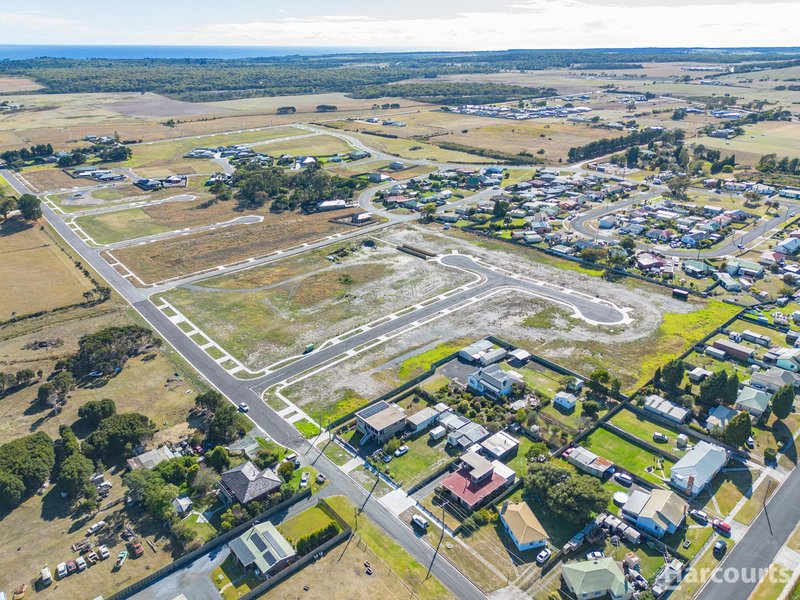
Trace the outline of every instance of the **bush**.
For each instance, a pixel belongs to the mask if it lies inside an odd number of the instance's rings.
[[[340,527],[336,522],[332,521],[327,525],[301,538],[295,543],[295,548],[297,552],[298,556],[302,556],[310,552],[325,542],[333,538],[340,532]]]
[[[776,461],[777,455],[777,449],[769,447],[764,450],[764,456],[765,462],[771,463]]]
[[[400,439],[395,437],[396,438],[392,438],[385,443],[383,447],[383,451],[387,454],[392,454],[402,445]]]
[[[295,468],[295,464],[291,461],[287,461],[280,464],[277,470],[277,473],[283,480],[288,482],[292,478]]]

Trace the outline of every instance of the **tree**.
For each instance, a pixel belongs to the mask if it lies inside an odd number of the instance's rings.
[[[422,213],[426,221],[431,221],[436,213],[436,208],[437,208],[435,203],[426,203],[422,208]]]
[[[700,385],[698,398],[701,403],[707,405],[713,405],[717,403],[724,394],[724,389],[727,383],[727,374],[725,370],[721,369],[711,376],[705,379]]]
[[[113,400],[109,399],[103,399],[101,400],[92,400],[87,402],[78,409],[78,417],[93,426],[98,425],[101,421],[116,414],[116,406]]]
[[[607,370],[601,369],[597,369],[591,373],[589,381],[587,383],[589,390],[596,395],[607,395],[607,385],[610,380],[610,376]]]
[[[94,471],[94,466],[91,460],[82,454],[78,453],[73,453],[63,463],[60,468],[57,483],[61,489],[73,498],[77,498],[87,490],[90,485],[90,478]]]
[[[37,433],[22,437],[0,445],[0,473],[12,476],[21,481],[24,487],[23,496],[33,494],[49,478],[55,463],[54,442],[42,431]],[[3,477],[11,492],[18,487],[11,477]],[[6,501],[0,493],[0,502]]]
[[[563,467],[549,463],[534,463],[529,466],[528,473],[524,479],[524,487],[526,495],[540,501],[552,514],[574,523],[584,522],[593,515],[606,507],[610,498],[610,492],[604,489],[600,481],[592,477],[577,474]]]
[[[101,421],[98,427],[84,440],[83,449],[85,453],[99,459],[103,459],[131,453],[133,448],[152,436],[155,432],[155,425],[147,416],[137,413],[123,413],[113,415]]]
[[[41,202],[37,197],[30,194],[23,194],[17,202],[17,206],[23,219],[26,221],[36,221],[42,217]]]
[[[681,384],[685,370],[685,365],[683,361],[679,359],[672,359],[663,366],[662,373],[662,380],[666,386],[674,388]]]
[[[661,367],[657,367],[655,371],[654,370],[653,381],[654,385],[658,386],[661,383],[662,379],[662,371]]]
[[[213,444],[226,444],[244,435],[244,431],[238,422],[236,409],[231,404],[225,404],[218,409],[214,414],[209,424],[207,432],[207,439]]]
[[[26,492],[25,486],[20,478],[10,473],[4,471],[0,471],[0,504],[10,507],[18,506]]]
[[[229,468],[231,462],[230,455],[226,447],[222,446],[216,446],[213,450],[206,455],[205,462],[219,473]]]
[[[724,404],[729,406],[735,404],[739,391],[739,381],[737,373],[734,373],[726,378],[725,384],[722,388],[720,396],[720,401]]]
[[[492,213],[495,218],[501,219],[505,217],[508,212],[509,204],[508,202],[500,200],[495,201]]]
[[[285,461],[278,466],[277,473],[284,481],[288,482],[292,478],[295,468],[295,463],[292,461]]]
[[[383,447],[383,451],[387,454],[392,454],[401,446],[401,442],[399,438],[393,437],[386,442]]]
[[[207,410],[213,413],[217,411],[222,406],[225,404],[225,398],[221,393],[215,390],[210,390],[196,396],[195,401],[195,405],[199,408]]]
[[[677,198],[685,198],[686,192],[690,184],[689,178],[684,176],[677,176],[669,179],[666,184],[673,196]]]
[[[742,446],[752,434],[752,424],[750,414],[746,411],[742,411],[733,417],[728,423],[724,429],[722,439],[726,443],[735,447]]]
[[[791,413],[794,405],[795,397],[795,391],[793,386],[790,384],[780,387],[775,393],[772,399],[772,411],[775,415],[777,419],[782,420],[788,417]]]
[[[7,219],[8,214],[12,211],[15,210],[17,202],[14,198],[3,196],[0,192],[0,215],[2,215],[4,219]]]

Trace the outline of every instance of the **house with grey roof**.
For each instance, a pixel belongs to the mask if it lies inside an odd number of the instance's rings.
[[[744,386],[739,392],[737,399],[734,405],[737,410],[746,411],[755,418],[760,419],[766,411],[769,406],[771,394],[761,390],[748,386]]]
[[[273,524],[267,521],[255,525],[243,534],[230,542],[229,548],[237,563],[242,569],[254,572],[257,576],[265,578],[279,571],[296,559],[296,552]]]
[[[356,421],[357,429],[365,436],[361,439],[360,445],[375,439],[380,445],[406,428],[406,418],[405,411],[396,404],[381,400],[362,409],[356,413]]]
[[[752,373],[750,382],[751,386],[763,389],[770,393],[775,393],[781,386],[790,385],[800,389],[800,375],[778,367],[773,366],[766,371],[760,371]]]
[[[223,473],[219,482],[219,490],[228,502],[238,502],[242,504],[261,499],[278,489],[283,482],[270,468],[259,470],[250,460]]]
[[[497,399],[504,396],[508,396],[511,393],[513,384],[524,385],[523,380],[515,373],[503,370],[498,364],[493,364],[488,366],[482,367],[470,375],[468,379],[467,388],[493,399]]]
[[[646,412],[654,415],[671,422],[678,424],[685,422],[689,415],[690,411],[679,405],[669,401],[660,396],[654,394],[647,397],[644,402],[643,409]]]
[[[729,456],[727,451],[723,447],[700,440],[697,445],[673,465],[670,474],[670,482],[675,488],[689,496],[696,496],[709,485],[713,479],[727,463]]]

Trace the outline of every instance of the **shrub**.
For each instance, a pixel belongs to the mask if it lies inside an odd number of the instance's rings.
[[[777,457],[777,449],[769,447],[764,450],[764,457],[765,461],[771,463],[775,461]]]
[[[298,556],[302,556],[309,553],[320,545],[337,535],[341,529],[335,521],[332,521],[325,526],[297,540],[295,546]]]

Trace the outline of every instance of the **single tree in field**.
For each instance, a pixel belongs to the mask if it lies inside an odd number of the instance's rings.
[[[772,411],[778,419],[782,420],[790,415],[794,404],[795,396],[795,392],[793,387],[791,384],[782,387],[778,389],[772,399]]]
[[[0,192],[0,215],[2,215],[4,220],[7,219],[8,214],[16,208],[16,200],[11,197],[4,196]]]

